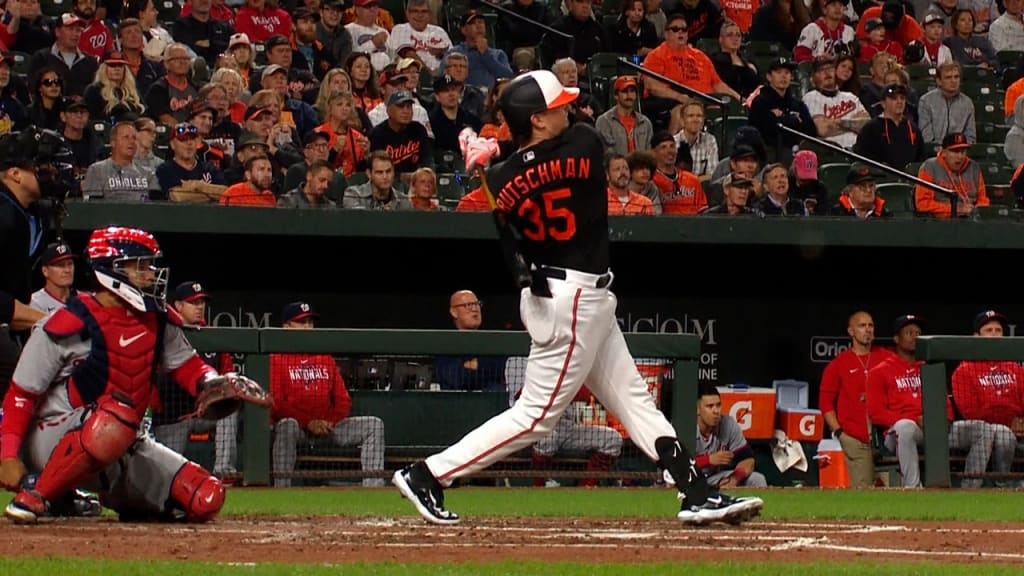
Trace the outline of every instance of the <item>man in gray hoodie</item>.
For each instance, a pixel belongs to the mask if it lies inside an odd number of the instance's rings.
[[[1006,136],[1004,148],[1004,153],[1009,161],[1011,166],[1017,167],[1024,163],[1024,97],[1018,97],[1014,105],[1014,112],[1012,125]]]
[[[974,105],[971,99],[960,91],[961,77],[961,66],[955,62],[947,62],[937,67],[936,74],[938,87],[929,91],[920,98],[918,106],[919,127],[926,142],[932,144],[939,144],[948,133],[963,133],[969,143],[977,143]]]

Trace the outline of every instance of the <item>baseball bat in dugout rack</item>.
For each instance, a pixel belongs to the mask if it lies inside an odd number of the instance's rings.
[[[950,200],[951,214],[957,214],[959,196],[956,192],[893,167],[866,157],[826,140],[813,136],[808,135],[800,131],[778,123],[777,128],[782,131],[786,132],[843,155],[853,160],[866,164],[873,168],[894,176],[899,179],[927,188],[937,193],[947,196]]]
[[[722,121],[719,127],[719,145],[724,146],[727,141],[727,133],[728,103],[731,98],[727,96],[723,98],[715,97],[685,85],[663,75],[648,69],[625,58],[619,58],[620,65],[665,84],[691,97],[697,98],[708,104],[714,104],[722,109]]]

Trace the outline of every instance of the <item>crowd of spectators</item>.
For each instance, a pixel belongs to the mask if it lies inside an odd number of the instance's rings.
[[[746,3],[710,0],[506,0],[501,12],[469,0],[187,0],[184,4],[138,0],[124,2],[0,0],[0,134],[33,125],[60,131],[72,152],[82,200],[212,202],[231,205],[388,210],[488,210],[488,204],[458,153],[458,134],[464,127],[497,140],[510,138],[497,99],[506,83],[521,71],[549,67],[565,85],[582,89],[571,109],[571,122],[592,123],[608,144],[609,214],[834,215],[866,218],[913,212],[939,217],[971,215],[994,199],[1013,204],[1017,167],[1024,161],[1024,120],[1017,114],[1023,81],[1024,2],[820,0]],[[920,179],[914,183],[806,138],[803,133]],[[512,15],[527,17],[564,34],[551,34]],[[661,80],[620,63],[619,56],[657,74]]]

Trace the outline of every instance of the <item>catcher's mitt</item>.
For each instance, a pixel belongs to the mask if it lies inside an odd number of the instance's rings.
[[[199,418],[209,420],[218,420],[234,414],[241,408],[243,401],[259,406],[268,408],[272,406],[272,398],[254,381],[244,376],[233,372],[229,372],[202,382],[196,400],[196,410],[182,419]]]

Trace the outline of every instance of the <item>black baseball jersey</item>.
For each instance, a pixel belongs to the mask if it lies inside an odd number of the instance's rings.
[[[603,163],[604,143],[592,126],[580,123],[572,126],[557,137],[516,152],[487,171],[487,180],[495,196],[499,210],[507,214],[510,222],[521,235],[520,249],[527,261],[534,265],[567,268],[601,275],[609,270],[609,238],[607,214],[607,179]]]

